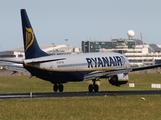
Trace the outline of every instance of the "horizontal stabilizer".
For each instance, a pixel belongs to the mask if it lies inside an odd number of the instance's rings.
[[[34,63],[32,64],[36,63],[34,64],[38,63],[42,63],[54,61],[65,60],[65,58],[61,58],[53,59],[55,58],[49,59],[42,59],[38,58],[40,59],[36,58],[34,59],[28,59],[24,61],[26,65],[27,64]]]

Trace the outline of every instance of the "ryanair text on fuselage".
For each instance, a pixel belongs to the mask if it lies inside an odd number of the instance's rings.
[[[121,65],[125,64],[125,58],[122,56],[111,56],[107,57],[98,57],[90,58],[86,58],[88,66],[88,68],[100,67],[104,67],[119,66],[123,66]]]

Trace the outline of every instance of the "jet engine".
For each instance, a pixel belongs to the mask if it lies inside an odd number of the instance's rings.
[[[109,83],[116,86],[121,86],[119,85],[126,84],[127,83],[129,78],[128,75],[129,74],[127,74],[121,73],[123,74],[118,74],[111,77],[109,77]]]

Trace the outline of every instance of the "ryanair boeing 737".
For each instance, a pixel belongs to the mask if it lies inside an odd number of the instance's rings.
[[[44,80],[51,82],[53,84],[53,89],[55,92],[58,91],[62,92],[64,88],[62,83],[70,82],[70,81],[74,82],[92,80],[92,85],[91,83],[88,87],[89,92],[98,92],[99,90],[99,86],[95,83],[101,78],[108,78],[110,84],[117,86],[119,86],[128,82],[128,74],[129,72],[160,67],[161,65],[161,64],[141,67],[131,68],[128,60],[124,55],[117,53],[110,52],[88,53],[77,54],[65,55],[58,55],[52,56],[48,54],[41,50],[37,42],[36,37],[33,30],[29,20],[26,12],[25,9],[21,9],[22,30],[23,34],[24,49],[25,55],[25,59],[20,61],[17,61],[9,59],[0,59],[0,61],[11,62],[15,64],[13,66],[18,68],[19,69],[12,70],[15,72],[22,68],[28,71],[31,75],[31,76],[35,76]]]

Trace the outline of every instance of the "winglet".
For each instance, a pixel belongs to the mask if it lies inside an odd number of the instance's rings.
[[[25,57],[26,59],[35,58],[39,57],[48,56],[48,54],[41,50],[37,42],[36,37],[33,30],[28,17],[25,9],[21,9],[21,13],[22,27],[23,37],[24,47]]]

